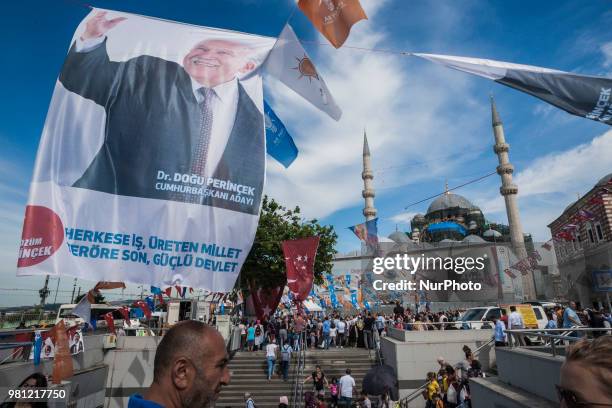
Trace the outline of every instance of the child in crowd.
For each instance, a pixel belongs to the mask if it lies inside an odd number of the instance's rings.
[[[331,383],[329,387],[330,391],[331,398],[330,401],[330,408],[334,408],[338,406],[338,381],[336,377],[332,377]]]

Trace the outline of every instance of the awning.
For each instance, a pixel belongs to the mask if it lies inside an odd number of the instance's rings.
[[[467,230],[461,225],[454,222],[448,221],[444,221],[446,222],[442,222],[430,224],[425,229],[430,232],[447,231],[452,230],[450,231],[455,231],[463,235],[467,235]]]

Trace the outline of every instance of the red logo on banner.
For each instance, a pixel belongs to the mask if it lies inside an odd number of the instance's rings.
[[[38,264],[50,257],[62,244],[64,237],[64,228],[58,215],[50,209],[42,206],[27,206],[25,214],[22,236],[17,265],[19,267],[26,267]]]

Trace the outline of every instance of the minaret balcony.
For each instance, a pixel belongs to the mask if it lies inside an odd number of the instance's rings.
[[[493,146],[494,153],[498,154],[502,152],[508,152],[510,147],[510,145],[506,143],[498,143]]]
[[[377,214],[377,210],[374,208],[364,208],[363,211],[363,215],[367,217],[371,217],[369,216],[375,217]]]
[[[365,198],[374,198],[375,196],[375,192],[372,190],[362,190],[362,197]]]
[[[373,179],[373,172],[369,170],[364,170],[362,173],[362,179],[367,179],[365,178]]]
[[[498,174],[500,175],[505,174],[512,174],[514,170],[514,168],[512,164],[509,163],[498,165],[496,169]]]
[[[500,191],[501,195],[505,196],[508,195],[517,194],[518,192],[518,187],[516,186],[517,185],[512,184],[508,185],[500,187]]]

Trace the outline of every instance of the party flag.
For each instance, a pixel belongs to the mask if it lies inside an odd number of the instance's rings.
[[[480,76],[532,95],[572,114],[607,124],[612,126],[612,78],[583,75],[534,66],[484,59],[432,54],[418,54],[414,55],[451,68]]]
[[[325,36],[332,45],[337,48],[341,47],[348,37],[352,26],[359,21],[363,19],[368,19],[358,0],[299,0],[298,6],[322,35]]]
[[[372,249],[376,249],[378,245],[377,226],[377,222],[378,218],[375,218],[364,223],[349,227],[349,229],[355,233],[355,234],[360,240],[365,242],[368,248]]]
[[[290,166],[293,161],[297,158],[298,150],[291,136],[286,129],[284,125],[269,105],[265,99],[264,102],[264,114],[266,133],[266,152],[286,168]]]
[[[275,77],[319,109],[326,113],[335,120],[339,120],[342,114],[341,110],[336,104],[327,86],[299,41],[290,25],[287,23],[270,53],[264,66],[264,70],[270,75]]]

